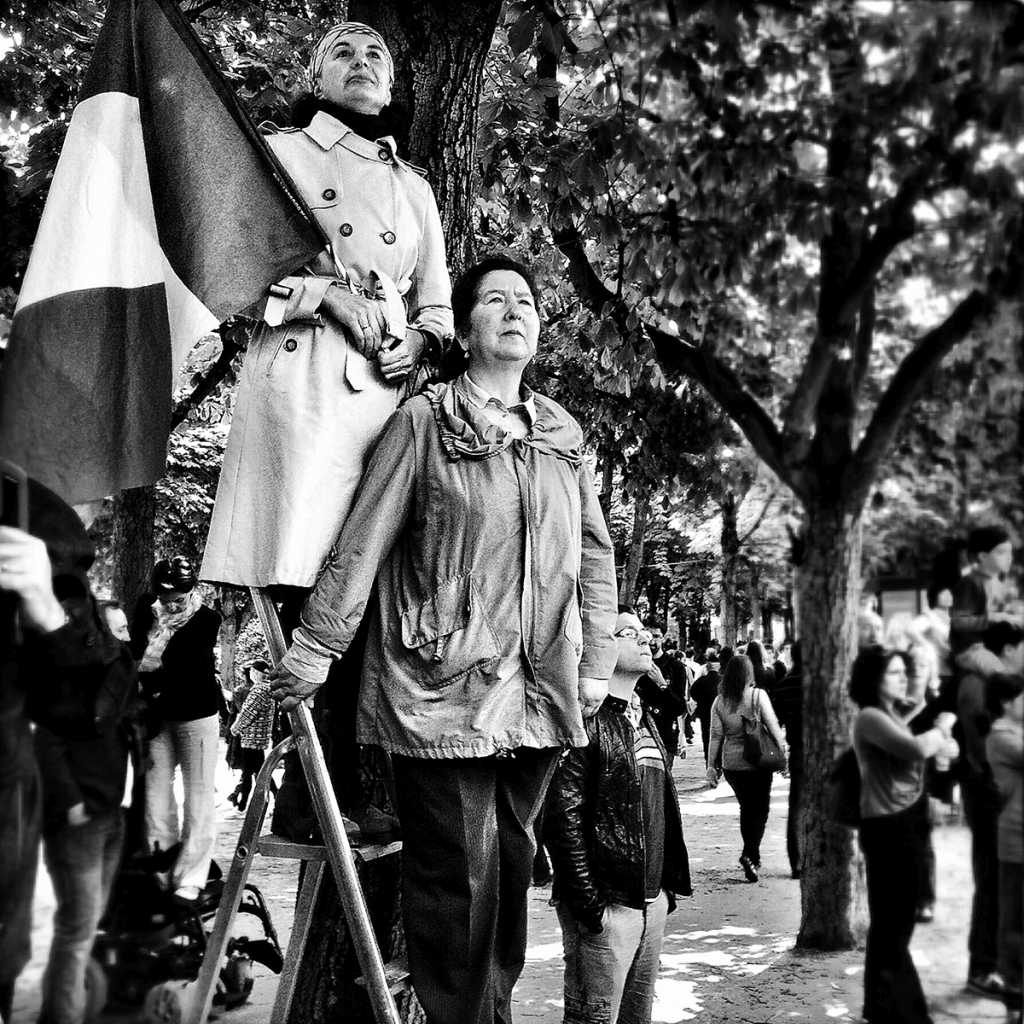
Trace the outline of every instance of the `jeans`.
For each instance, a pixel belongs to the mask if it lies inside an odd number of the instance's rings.
[[[411,979],[429,1024],[511,1024],[511,993],[525,963],[528,894],[536,849],[533,827],[558,760],[559,750],[518,748],[511,757],[432,759],[392,755],[394,778],[403,837],[403,914]]]
[[[760,844],[764,834],[769,812],[773,772],[759,768],[747,770],[725,770],[723,774],[736,796],[740,810],[740,828],[743,847],[742,854],[750,859],[755,866],[760,865]]]
[[[85,975],[97,927],[105,911],[120,857],[124,834],[123,815],[119,808],[96,816],[81,826],[69,826],[44,836],[44,858],[52,880],[57,903],[52,944],[42,986],[42,1007],[39,1024],[82,1024],[86,1008]]]
[[[206,883],[215,842],[215,779],[219,732],[219,717],[215,715],[206,718],[183,722],[166,722],[158,735],[151,740],[150,751],[152,763],[146,778],[146,836],[150,850],[168,850],[180,840],[181,850],[171,874],[172,889],[187,886],[203,888]],[[173,792],[175,770],[179,765],[182,771],[184,802],[181,827],[179,833],[178,811]]]
[[[985,975],[997,969],[998,887],[999,865],[997,851],[998,800],[990,781],[967,779],[962,784],[962,798],[965,817],[970,828],[972,840],[972,864],[974,889],[968,945],[969,959],[968,976]]]
[[[663,892],[642,910],[614,904],[607,906],[602,913],[602,931],[595,935],[576,921],[566,904],[559,903],[557,910],[562,932],[565,965],[564,988],[564,1024],[650,1024],[668,906],[667,895]]]
[[[859,840],[865,859],[869,916],[864,979],[864,1017],[872,1024],[931,1024],[922,988],[909,948],[914,929],[921,873],[924,869],[917,807],[896,814],[863,819],[859,831]]]

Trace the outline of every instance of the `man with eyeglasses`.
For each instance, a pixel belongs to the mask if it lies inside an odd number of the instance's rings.
[[[554,869],[553,896],[562,930],[565,964],[564,997],[566,1020],[614,1022],[619,1019],[650,1021],[666,916],[675,906],[677,896],[692,894],[680,813],[668,769],[668,759],[652,717],[644,712],[635,690],[637,682],[652,666],[650,636],[631,609],[621,607],[616,624],[617,660],[606,699],[595,716],[585,722],[590,744],[569,750],[560,763],[549,790],[545,836]]]

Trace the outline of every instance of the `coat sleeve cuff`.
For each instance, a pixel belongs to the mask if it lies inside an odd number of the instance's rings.
[[[331,654],[303,631],[301,627],[294,632],[291,646],[281,662],[282,669],[292,675],[306,682],[320,685],[325,681],[333,659]]]
[[[275,287],[268,299],[263,319],[270,327],[276,327],[288,321],[303,320],[313,320],[328,289],[337,279],[330,277],[302,276],[286,278]]]

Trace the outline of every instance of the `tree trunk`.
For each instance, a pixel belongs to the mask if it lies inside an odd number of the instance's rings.
[[[722,521],[721,536],[722,561],[721,566],[722,583],[721,606],[721,626],[724,646],[735,647],[737,637],[737,580],[739,553],[740,547],[737,526],[737,502],[734,494],[726,491],[721,500]]]
[[[610,524],[611,508],[613,496],[615,463],[611,453],[611,445],[603,445],[600,458],[601,464],[601,484],[598,498],[605,520],[606,524]]]
[[[635,500],[632,536],[619,592],[619,601],[623,604],[634,605],[638,580],[643,561],[645,535],[649,505],[649,498],[645,495],[638,495]]]
[[[807,949],[830,950],[850,948],[863,938],[867,918],[863,866],[852,831],[829,820],[825,805],[825,784],[833,759],[848,746],[852,707],[846,695],[850,668],[856,650],[855,611],[860,586],[861,524],[859,515],[823,502],[808,508],[805,558],[801,567],[798,599],[803,655],[804,788],[799,833],[803,853],[801,925],[796,946]]]
[[[764,635],[763,624],[763,615],[760,588],[760,574],[756,566],[751,565],[748,580],[748,595],[751,625],[751,632],[753,639],[759,642],[763,642]]]
[[[113,501],[113,525],[111,545],[113,554],[113,592],[115,599],[119,600],[130,617],[137,601],[148,588],[155,557],[154,541],[156,504],[155,486],[150,485],[121,491]]]

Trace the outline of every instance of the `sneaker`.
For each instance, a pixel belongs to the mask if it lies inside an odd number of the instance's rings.
[[[965,988],[973,994],[984,997],[1002,999],[1006,991],[1006,983],[1000,974],[994,971],[986,974],[979,974],[969,977]]]
[[[919,923],[931,923],[934,919],[934,909],[932,904],[924,904],[918,908],[915,919]]]
[[[748,856],[744,855],[740,858],[739,862],[744,872],[747,881],[753,883],[759,881],[757,867]]]

